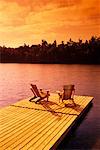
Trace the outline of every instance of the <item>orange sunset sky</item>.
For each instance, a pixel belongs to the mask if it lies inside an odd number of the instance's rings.
[[[72,38],[72,40],[76,41],[80,38],[84,40],[86,39],[90,39],[92,35],[94,35],[99,36],[100,34],[100,0],[40,0],[0,0],[0,45],[3,46],[3,45],[12,47],[16,47],[24,44],[25,43],[30,45],[34,44],[38,44],[41,43],[41,40],[44,39],[51,43],[56,39],[59,44],[62,40],[66,42],[70,39],[68,38]]]

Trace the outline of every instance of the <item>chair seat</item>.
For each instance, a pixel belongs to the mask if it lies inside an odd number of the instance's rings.
[[[68,85],[64,85],[63,87],[63,91],[55,91],[58,93],[59,99],[59,103],[61,99],[62,103],[63,101],[68,100],[72,100],[72,101],[75,106],[73,95],[74,97],[75,88],[74,90],[74,85],[70,85],[72,84]]]
[[[40,97],[35,97],[37,98],[32,98],[28,101],[33,102],[37,103],[40,99]]]
[[[49,97],[50,96],[49,91],[44,92],[42,89],[38,89],[36,85],[31,84],[31,90],[35,97],[36,97],[34,101],[36,103],[45,98],[47,98],[47,102]],[[30,101],[32,101],[31,99]]]

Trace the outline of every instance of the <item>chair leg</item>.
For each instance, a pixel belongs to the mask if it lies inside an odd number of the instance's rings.
[[[47,91],[47,101],[49,101],[49,95],[50,97],[49,91]]]
[[[48,95],[47,98],[47,102],[49,98],[49,97]]]
[[[71,99],[73,103],[75,107],[76,105],[73,98],[71,98]]]
[[[62,94],[58,93],[59,99],[59,103],[61,99],[62,103],[63,102],[62,98]]]
[[[60,102],[60,96],[59,98],[59,104]]]

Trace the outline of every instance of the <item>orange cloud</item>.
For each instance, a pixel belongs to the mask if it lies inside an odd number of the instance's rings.
[[[51,0],[44,0],[40,1],[34,0],[1,0],[0,3],[0,33],[2,33],[2,35],[0,39],[0,43],[5,43],[10,46],[10,45],[15,46],[25,43],[25,42],[29,44],[38,43],[44,38],[51,42],[52,41],[56,39],[60,42],[60,41],[65,40],[71,37],[74,39],[78,39],[80,37],[88,39],[90,36],[95,35],[99,35],[100,33],[99,22],[100,24],[100,9],[99,5],[100,1],[98,0]]]
[[[24,1],[18,0],[3,0],[1,1],[10,2],[15,2],[19,4],[20,5],[24,5],[24,6],[32,4],[38,5],[42,6],[43,4],[43,6],[50,3],[61,5],[65,5],[63,6],[67,5],[65,6],[69,5],[68,6],[76,4],[81,2],[83,0],[51,0],[53,1],[49,0],[44,0],[40,1],[34,0],[35,1],[31,0],[22,0]]]

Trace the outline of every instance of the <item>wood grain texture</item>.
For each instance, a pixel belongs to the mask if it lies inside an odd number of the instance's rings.
[[[74,96],[74,100],[77,106],[73,106],[72,102],[69,100],[64,101],[63,104],[61,101],[59,104],[59,98],[57,94],[51,94],[50,98],[48,102],[44,100],[39,104],[35,104],[34,102],[29,102],[30,98],[23,100],[20,101],[7,107],[0,109],[0,150],[10,150],[14,149],[17,150],[21,149],[26,150],[28,149],[33,150],[48,150],[53,148],[53,149],[60,143],[57,141],[61,141],[65,132],[69,132],[69,131],[75,122],[76,123],[78,117],[83,114],[84,110],[89,108],[86,107],[92,102],[93,97],[89,96]]]

